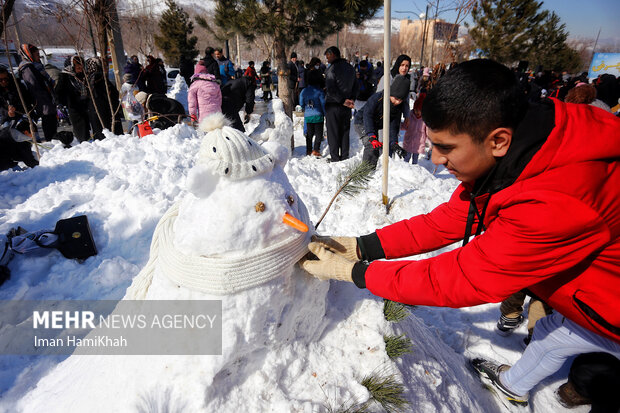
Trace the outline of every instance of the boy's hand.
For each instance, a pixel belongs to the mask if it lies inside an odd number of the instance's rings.
[[[358,252],[357,239],[356,237],[339,237],[323,236],[313,235],[312,241],[323,246],[332,252],[345,258],[351,261],[357,261],[361,259]]]
[[[318,242],[311,242],[308,247],[312,253],[318,257],[318,260],[312,260],[304,258],[300,262],[301,267],[315,277],[324,280],[332,279],[352,282],[352,270],[355,263],[331,252]]]

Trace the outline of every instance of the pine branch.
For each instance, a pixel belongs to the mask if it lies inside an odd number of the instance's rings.
[[[363,190],[367,189],[367,186],[375,170],[373,166],[367,162],[363,161],[361,163],[351,168],[347,173],[340,175],[339,180],[339,187],[315,226],[316,231],[332,205],[340,193],[351,197],[356,195]]]

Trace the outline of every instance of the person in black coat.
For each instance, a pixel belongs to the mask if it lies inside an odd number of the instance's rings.
[[[221,84],[221,75],[218,62],[214,58],[215,49],[211,47],[207,47],[205,50],[205,57],[201,60],[201,64],[207,68],[207,73],[214,75],[218,83]]]
[[[181,56],[179,66],[179,73],[184,79],[187,85],[189,86],[191,82],[191,77],[194,72],[194,63],[193,59],[191,59],[185,56]]]
[[[55,92],[59,102],[67,107],[69,118],[71,122],[74,135],[81,143],[90,139],[90,122],[88,110],[89,102],[89,96],[86,76],[84,70],[84,63],[82,58],[78,56],[72,56],[70,63],[60,74],[55,88]]]
[[[238,112],[245,106],[246,117],[253,112],[255,92],[255,85],[253,80],[247,77],[243,76],[239,79],[235,79],[228,82],[221,88],[222,98],[222,113],[233,122],[231,126],[243,132],[246,132]]]
[[[150,123],[152,128],[166,129],[175,125],[186,115],[183,105],[175,99],[169,98],[166,95],[157,93],[152,94],[148,94],[144,92],[139,92],[136,96],[136,98],[145,108],[148,117],[153,116],[157,116],[158,118]]]
[[[124,68],[124,73],[130,75],[128,83],[134,84],[140,91],[145,90],[146,86],[144,77],[143,68],[139,61],[137,56],[133,55],[130,59],[128,59]]]
[[[345,60],[340,57],[340,52],[337,47],[333,46],[327,49],[325,53],[327,60],[330,65],[325,72],[326,80],[326,98],[325,113],[327,129],[327,135],[331,158],[331,162],[341,161],[349,158],[349,137],[351,113],[357,93],[357,85],[354,68]]]
[[[32,168],[40,164],[34,157],[31,148],[31,137],[30,126],[28,120],[23,118],[12,127],[5,128],[0,130],[0,170],[6,170],[17,166],[18,162],[24,162],[27,166]]]
[[[147,58],[147,66],[143,69],[142,74],[144,78],[146,85],[145,91],[148,93],[166,93],[167,89],[167,83],[166,85],[165,74],[163,77],[162,75],[160,67],[158,60],[154,57],[149,55]]]
[[[52,80],[45,70],[41,62],[38,48],[29,44],[23,44],[20,49],[23,59],[18,68],[19,74],[36,104],[36,115],[41,117],[43,132],[46,140],[51,140],[56,134],[58,125],[56,107],[52,91],[54,86]]]
[[[7,69],[0,66],[0,124],[1,124],[12,118],[24,116],[26,111],[23,106],[19,96],[13,75],[9,73]],[[33,104],[31,96],[24,85],[18,81],[21,91],[23,97],[26,102],[27,107],[32,108]]]
[[[287,85],[292,94],[295,106],[298,104],[298,89],[299,73],[297,65],[297,56],[296,52],[291,52],[291,58],[287,65],[288,72],[289,72],[287,80]]]
[[[90,91],[91,95],[88,100],[88,112],[93,134],[96,139],[104,139],[102,132],[104,128],[110,130],[117,135],[121,135],[123,132],[121,123],[122,115],[122,111],[120,107],[119,94],[116,88],[103,74],[103,70],[99,58],[88,58],[86,62],[85,70],[87,79],[90,85]],[[114,115],[114,123],[112,121]]]

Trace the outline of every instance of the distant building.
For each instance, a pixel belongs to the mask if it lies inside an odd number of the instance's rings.
[[[432,66],[430,60],[432,54],[434,63],[445,61],[446,42],[458,42],[459,25],[446,22],[441,19],[430,19],[426,21],[426,31],[423,62],[425,66]],[[425,22],[424,19],[411,20],[409,19],[400,20],[399,40],[401,48],[412,57],[414,64],[419,64]]]

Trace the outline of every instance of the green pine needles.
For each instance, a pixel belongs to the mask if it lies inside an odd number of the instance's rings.
[[[189,14],[176,4],[174,0],[166,0],[167,9],[162,13],[161,18],[158,24],[161,34],[154,36],[155,45],[162,50],[167,64],[172,67],[179,67],[182,58],[193,60],[199,53],[196,48],[197,40],[197,36],[189,36],[193,31],[193,24],[190,19]]]
[[[383,311],[385,320],[392,322],[399,322],[403,320],[409,316],[409,311],[406,306],[400,303],[385,299],[384,300],[384,306]]]
[[[404,396],[404,385],[398,382],[397,377],[393,374],[388,374],[382,375],[379,373],[372,373],[364,378],[361,383],[362,385],[366,387],[371,395],[371,399],[378,403],[389,413],[403,411],[403,409],[408,403]]]
[[[413,346],[411,341],[406,335],[402,334],[397,336],[395,335],[390,335],[384,336],[384,340],[385,344],[386,352],[390,359],[395,359],[405,354],[412,352],[412,348]]]
[[[347,196],[352,197],[356,195],[367,188],[370,180],[375,169],[372,165],[367,162],[363,161],[360,163],[353,166],[347,171],[339,176],[339,184],[338,189],[315,226],[315,230],[317,229],[336,199],[341,193]]]

